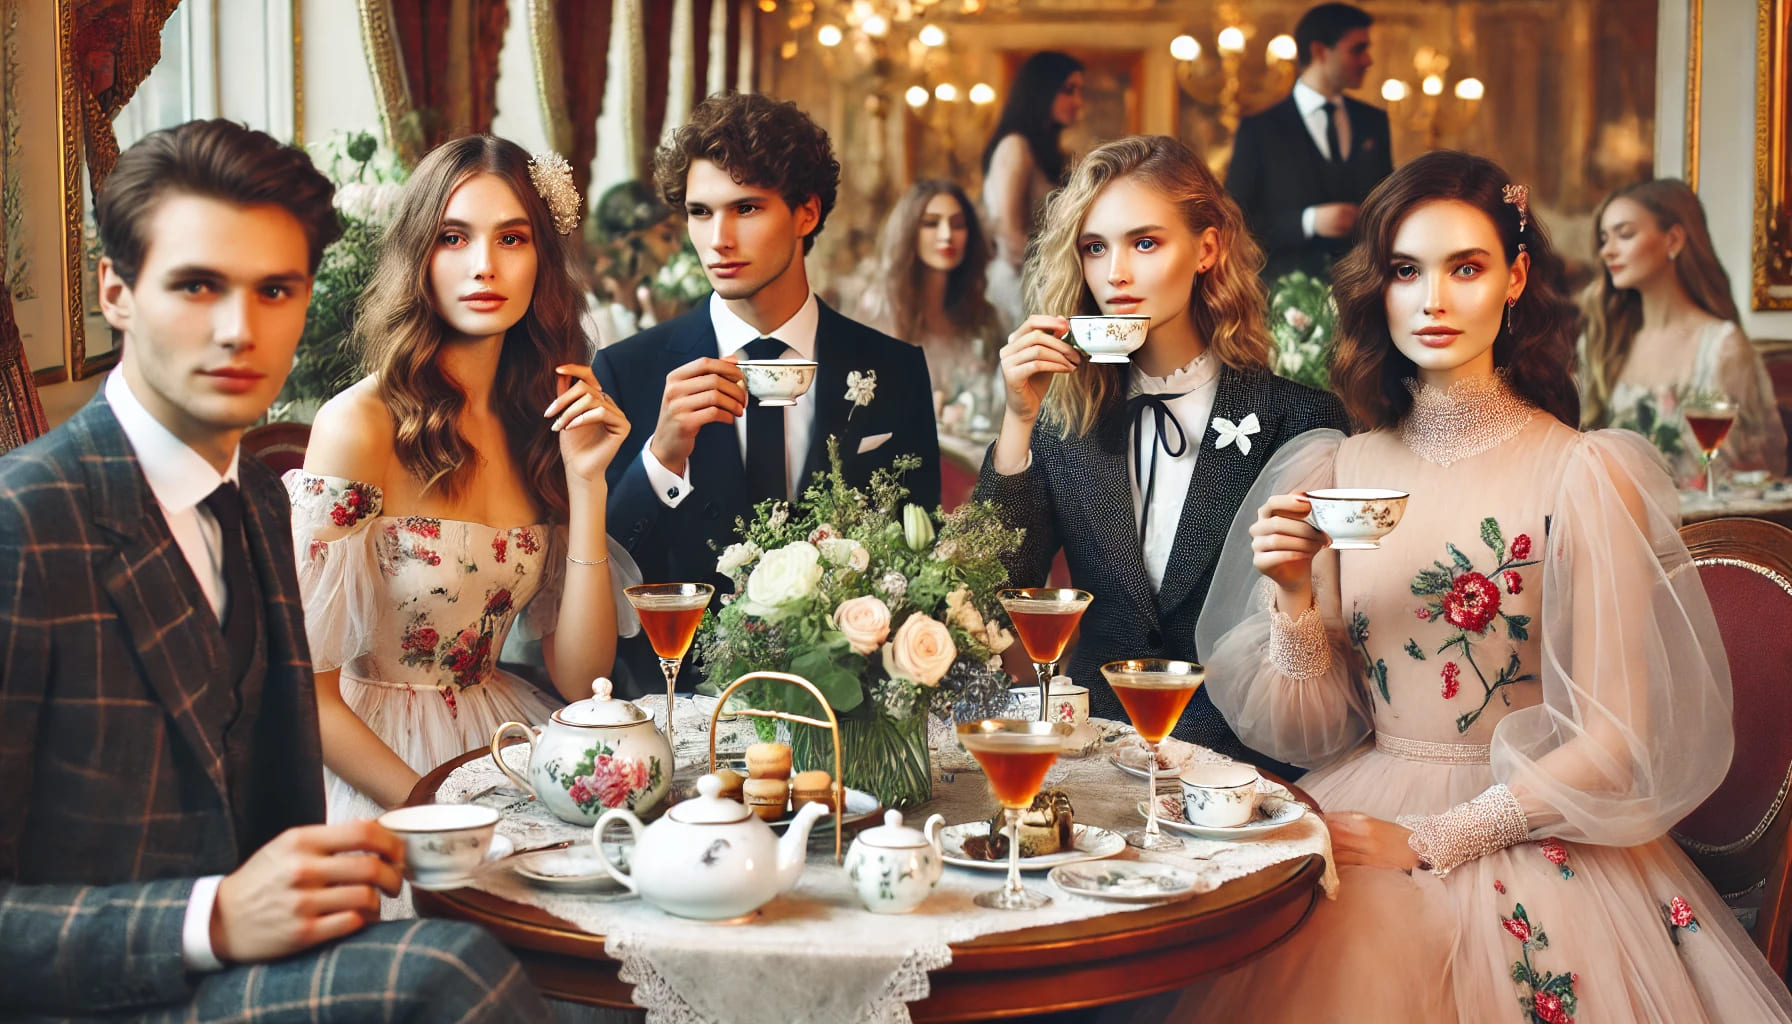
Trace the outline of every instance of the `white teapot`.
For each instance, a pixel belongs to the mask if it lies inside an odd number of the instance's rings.
[[[554,712],[545,730],[534,730],[520,722],[505,722],[492,736],[492,758],[501,772],[558,817],[573,824],[590,825],[606,810],[621,807],[647,815],[657,809],[668,793],[674,766],[671,747],[647,714],[629,701],[612,699],[612,683],[605,677],[592,683],[593,697],[572,703]],[[521,733],[531,745],[526,780],[511,769],[501,756],[499,742],[512,731]]]
[[[795,885],[803,870],[809,833],[815,820],[829,811],[826,805],[814,801],[803,806],[781,838],[739,802],[719,796],[721,780],[708,773],[697,780],[699,796],[677,804],[651,825],[643,826],[639,818],[624,808],[607,811],[597,822],[592,836],[605,871],[648,903],[677,916],[707,920],[725,920],[748,914]],[[614,820],[625,823],[634,836],[631,873],[610,860],[602,838],[605,826]]]
[[[893,809],[885,812],[885,824],[862,831],[854,840],[845,860],[845,868],[859,898],[871,912],[892,914],[911,912],[926,899],[943,874],[944,866],[941,831],[946,821],[941,814],[933,814],[927,819],[923,831],[904,825],[902,812]]]

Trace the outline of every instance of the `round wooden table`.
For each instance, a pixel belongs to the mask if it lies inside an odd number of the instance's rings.
[[[1311,856],[1267,868],[1206,894],[1152,908],[1123,912],[1061,925],[992,934],[951,946],[952,964],[930,974],[931,995],[908,1006],[914,1021],[976,1021],[1097,1006],[1183,987],[1197,978],[1257,957],[1295,932],[1321,898],[1322,858]],[[412,891],[419,915],[477,922],[512,949],[541,991],[549,997],[603,1007],[632,1008],[632,986],[618,979],[619,964],[604,953],[605,937],[582,931],[536,907],[514,903],[471,887],[443,892]],[[418,782],[406,804],[429,803],[452,770],[489,752],[477,749],[437,768]],[[1317,809],[1309,795],[1290,785],[1296,796]]]

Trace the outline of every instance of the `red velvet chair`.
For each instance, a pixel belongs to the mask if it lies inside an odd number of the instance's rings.
[[[1792,929],[1792,845],[1788,841],[1788,795],[1792,793],[1792,530],[1759,519],[1720,518],[1685,526],[1680,532],[1691,552],[1714,609],[1731,668],[1734,699],[1735,750],[1730,770],[1717,790],[1670,833],[1738,914],[1778,975],[1785,977]],[[1748,913],[1758,907],[1751,926]]]
[[[284,474],[287,470],[301,468],[303,464],[311,428],[309,424],[294,422],[276,422],[262,425],[251,429],[244,434],[241,444],[244,451],[259,458],[278,474]]]

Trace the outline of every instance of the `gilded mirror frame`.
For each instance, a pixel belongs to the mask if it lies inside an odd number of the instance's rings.
[[[1792,141],[1792,98],[1786,94],[1792,83],[1787,64],[1792,60],[1792,0],[1758,0],[1756,37],[1765,50],[1757,55],[1755,110],[1755,192],[1752,255],[1752,305],[1755,310],[1792,310],[1792,163],[1787,156]]]

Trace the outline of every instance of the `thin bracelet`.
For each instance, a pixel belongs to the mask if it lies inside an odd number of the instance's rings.
[[[584,560],[568,554],[566,557],[568,561],[579,565],[588,566],[596,566],[604,564],[609,561],[609,557],[606,556],[596,560]]]

